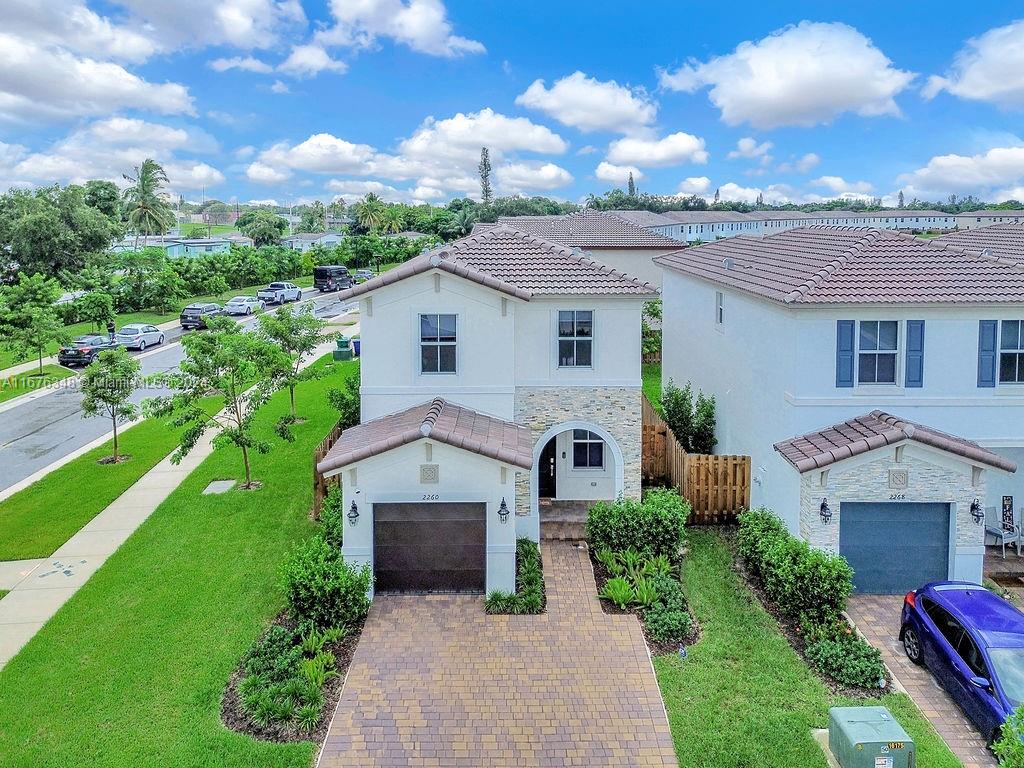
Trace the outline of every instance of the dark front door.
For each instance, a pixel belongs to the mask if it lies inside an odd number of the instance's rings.
[[[482,503],[453,503],[428,502],[424,503],[374,503],[374,565],[376,590],[384,592],[416,592],[449,591],[483,592],[485,588],[486,566],[486,505]]]
[[[843,502],[840,506],[840,554],[846,558],[854,571],[853,583],[856,592],[882,594],[903,594],[928,582],[948,579],[950,532],[950,505],[942,503],[885,502]]]
[[[556,478],[556,456],[557,438],[553,437],[544,447],[540,456],[538,469],[539,479],[538,493],[541,498],[553,498],[557,497]]]

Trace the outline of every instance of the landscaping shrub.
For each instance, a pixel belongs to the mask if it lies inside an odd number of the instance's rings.
[[[1024,706],[1017,708],[1009,717],[1002,727],[1000,737],[993,742],[992,750],[998,758],[1000,765],[1006,768],[1024,768]]]
[[[744,512],[739,517],[738,549],[741,556],[756,576],[760,578],[765,592],[784,614],[797,621],[806,621],[817,624],[835,620],[845,608],[846,600],[852,590],[852,570],[843,557],[812,548],[806,542],[791,535],[783,523],[770,510],[758,509]]]
[[[545,589],[541,556],[538,545],[530,539],[519,538],[516,545],[516,593],[511,593],[500,590],[493,590],[487,597],[485,604],[486,612],[490,614],[538,614],[543,612],[545,605]]]
[[[659,605],[645,612],[643,619],[644,627],[651,638],[658,642],[673,642],[681,640],[689,634],[692,628],[692,621],[688,612],[680,610],[669,610]]]
[[[716,420],[716,405],[714,396],[707,396],[700,392],[694,398],[692,386],[689,382],[681,389],[670,379],[665,387],[661,400],[665,421],[682,447],[689,453],[712,454],[717,443],[715,436]]]
[[[621,610],[634,608],[642,622],[649,637],[657,643],[681,642],[691,633],[692,623],[681,584],[668,560],[662,555],[651,557],[631,549],[620,552],[600,549],[594,556],[612,576],[606,581],[599,594],[601,598],[609,601]]]
[[[806,625],[802,628],[806,641],[805,653],[808,659],[818,670],[844,685],[866,688],[878,688],[886,675],[880,652],[855,633],[845,620],[818,625]]]
[[[297,632],[292,628],[280,625],[273,625],[265,635],[256,641],[244,660],[244,668],[247,676],[258,676],[268,683],[282,682],[294,676],[298,670],[298,664],[302,657],[302,649],[297,644]]]
[[[358,568],[345,563],[339,548],[329,543],[324,533],[319,533],[297,546],[282,568],[282,584],[291,615],[299,624],[308,624],[318,629],[329,627],[352,627],[361,622],[368,612],[370,601],[367,595],[371,582],[371,573],[368,565]]]
[[[343,538],[345,518],[342,507],[342,493],[340,485],[332,485],[324,499],[320,515],[320,528],[326,541],[332,546],[340,550],[343,543]]]
[[[597,551],[605,549],[618,552],[631,549],[649,556],[663,555],[671,562],[677,562],[681,549],[685,542],[685,523],[691,509],[690,504],[671,489],[652,489],[645,494],[643,501],[621,498],[614,502],[598,502],[589,510],[587,522],[587,535],[590,546]]]

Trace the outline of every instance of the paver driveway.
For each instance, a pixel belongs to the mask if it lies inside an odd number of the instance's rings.
[[[870,643],[881,650],[884,662],[951,749],[961,760],[965,768],[985,768],[998,765],[995,759],[985,747],[985,742],[957,705],[938,684],[925,667],[914,665],[906,656],[898,638],[903,597],[890,595],[856,595],[849,598],[847,610],[850,616]]]
[[[542,547],[548,603],[546,613],[539,616],[486,616],[481,598],[461,595],[381,596],[374,600],[319,761],[320,768],[362,768],[372,766],[470,766],[474,768],[510,766],[677,766],[666,714],[639,624],[634,616],[604,614],[595,593],[593,576],[587,552],[565,542],[545,542]]]

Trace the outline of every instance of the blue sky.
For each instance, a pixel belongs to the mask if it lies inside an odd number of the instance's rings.
[[[497,193],[543,194],[571,200],[621,184],[631,169],[644,192],[713,194],[719,188],[724,199],[811,202],[836,196],[935,199],[974,193],[989,200],[1024,196],[1024,17],[1008,3],[947,4],[695,3],[443,2],[439,0],[117,0],[6,0],[0,32],[0,184],[5,186],[115,178],[149,155],[166,165],[174,190],[189,199],[272,200],[282,204],[377,192],[387,199],[441,203],[456,196],[478,194],[475,168],[481,144],[490,146]]]

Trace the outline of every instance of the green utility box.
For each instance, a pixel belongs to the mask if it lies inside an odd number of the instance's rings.
[[[333,361],[348,361],[353,359],[353,351],[352,351],[349,339],[345,337],[339,337],[337,340],[337,349],[333,351]]]
[[[861,707],[832,707],[829,712],[829,749],[842,768],[916,768],[915,744],[887,708],[879,706]]]

